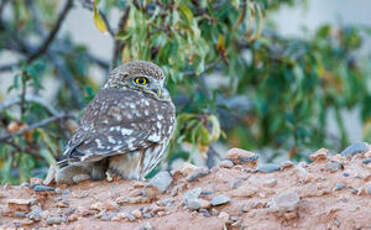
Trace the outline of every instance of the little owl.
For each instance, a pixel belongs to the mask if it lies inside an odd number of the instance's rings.
[[[96,180],[104,179],[107,170],[120,175],[124,178],[140,180],[158,164],[173,133],[175,122],[175,107],[165,86],[166,77],[160,68],[156,65],[148,62],[139,61],[127,63],[115,69],[110,73],[104,86],[86,108],[81,118],[79,127],[69,141],[63,153],[64,160],[58,162],[61,167],[56,176],[57,183],[73,184],[88,178]]]

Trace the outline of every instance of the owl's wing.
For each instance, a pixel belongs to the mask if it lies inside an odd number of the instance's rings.
[[[143,95],[136,94],[132,91],[111,90],[102,90],[87,107],[81,119],[81,125],[68,143],[63,154],[71,161],[97,161],[109,156],[120,154],[124,154],[139,149],[146,148],[161,140],[167,129],[163,117],[173,112],[170,107],[161,104],[156,104],[157,102],[150,98],[143,98]],[[155,109],[156,116],[150,110],[149,104],[160,107]]]

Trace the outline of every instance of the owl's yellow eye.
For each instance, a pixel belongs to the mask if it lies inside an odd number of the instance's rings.
[[[148,82],[147,78],[143,77],[138,77],[136,78],[135,79],[135,83],[140,85],[144,85],[148,83]]]

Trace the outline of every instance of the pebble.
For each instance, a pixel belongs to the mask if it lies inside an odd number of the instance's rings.
[[[322,148],[318,150],[317,151],[310,155],[310,157],[312,161],[312,162],[319,161],[324,161],[328,159],[329,151],[329,150],[325,148]]]
[[[273,195],[272,202],[273,208],[277,210],[282,212],[286,212],[295,210],[299,203],[300,199],[299,195],[295,192],[291,192],[287,193],[281,193],[274,196]]]
[[[146,218],[152,218],[153,217],[151,213],[147,212],[143,214],[143,217]]]
[[[273,187],[277,184],[277,180],[275,178],[271,178],[269,179],[264,181],[263,184],[264,186],[269,187]]]
[[[228,213],[224,212],[220,212],[220,215],[219,213],[218,218],[222,219],[225,223],[226,222],[229,220],[230,215]]]
[[[51,216],[49,217],[48,217],[46,221],[47,223],[47,224],[51,225],[55,224],[59,224],[66,221],[65,220],[65,219],[61,217],[57,216]]]
[[[135,210],[130,213],[136,218],[139,219],[142,217],[142,212],[138,209]]]
[[[167,190],[172,182],[173,179],[169,173],[170,172],[164,171],[157,173],[154,177],[150,179],[149,184],[150,184],[156,188],[163,193]]]
[[[369,185],[368,183],[367,190],[368,195],[371,195],[371,182]]]
[[[337,183],[335,186],[334,191],[339,191],[345,188],[347,186],[343,183]]]
[[[155,229],[150,223],[146,223],[145,225],[139,228],[139,230],[155,230]]]
[[[367,158],[363,160],[362,159],[362,163],[367,165],[367,164],[371,163],[371,158]]]
[[[345,177],[349,177],[350,175],[348,172],[344,172],[343,175]]]
[[[40,221],[42,218],[42,213],[43,211],[41,207],[37,205],[33,205],[31,208],[31,211],[25,216],[29,219],[31,219],[35,221]]]
[[[264,173],[270,173],[275,171],[279,171],[281,168],[281,166],[277,164],[273,164],[272,163],[268,164],[265,164],[258,167],[257,171]]]
[[[234,165],[232,161],[230,160],[223,160],[219,162],[219,166],[225,168],[232,168]]]
[[[326,171],[329,171],[333,173],[339,170],[343,170],[344,168],[344,166],[340,163],[336,161],[331,161],[327,163],[326,166]]]
[[[34,191],[36,192],[51,191],[55,191],[55,188],[49,186],[38,184],[36,184],[32,186]]]
[[[203,177],[209,174],[210,173],[208,169],[206,168],[195,168],[197,169],[193,170],[187,178],[188,183],[189,182],[192,182],[198,179],[199,178]]]
[[[28,182],[24,182],[19,186],[24,187],[30,187],[30,184]]]
[[[185,162],[182,166],[180,170],[180,172],[184,177],[185,175],[185,177],[189,175],[196,169],[198,168],[194,165],[187,162]]]
[[[230,197],[223,195],[219,195],[215,197],[211,200],[211,205],[214,206],[216,206],[228,203],[231,201]]]
[[[257,162],[259,158],[259,155],[255,153],[251,152],[238,148],[233,148],[227,151],[225,158],[230,160],[235,164],[240,164],[252,169],[256,168]]]
[[[286,161],[281,164],[281,168],[284,169],[293,167],[294,163],[293,162],[288,160],[289,161]]]
[[[351,192],[353,194],[358,194],[359,190],[356,189],[352,189]]]
[[[191,190],[190,190],[184,194],[183,199],[183,203],[189,208],[193,209],[198,209],[201,207],[201,203],[199,202],[198,198],[200,195],[202,191],[202,189],[200,188],[195,188]]]
[[[211,215],[207,209],[200,208],[202,209],[199,210],[200,214],[201,212],[203,216],[206,217],[210,217]]]
[[[211,205],[209,201],[202,199],[198,199],[201,205],[201,209],[206,209],[210,208]]]
[[[103,204],[100,202],[95,202],[97,203],[93,203],[90,207],[90,209],[100,211],[104,210],[103,209]]]
[[[335,224],[338,228],[340,226],[340,222],[337,220],[335,220],[334,222],[334,226]]]
[[[15,211],[15,216],[18,218],[22,218],[26,217],[26,213],[25,212],[21,212],[17,211],[16,213]]]
[[[341,153],[341,155],[345,156],[354,155],[360,153],[364,153],[368,151],[369,150],[369,146],[368,143],[364,142],[356,142],[345,148]]]

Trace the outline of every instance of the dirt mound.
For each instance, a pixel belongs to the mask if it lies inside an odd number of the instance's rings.
[[[345,156],[339,154],[328,158],[328,150],[321,149],[312,155],[313,164],[301,163],[294,165],[288,161],[280,165],[268,164],[257,167],[254,153],[232,149],[227,156],[230,160],[222,161],[220,167],[209,170],[187,164],[179,171],[173,172],[171,176],[164,171],[148,183],[124,180],[115,178],[111,181],[86,181],[74,186],[60,186],[50,187],[41,185],[37,179],[32,180],[30,184],[24,184],[20,186],[3,186],[0,191],[0,210],[1,214],[0,229],[30,228],[71,229],[194,229],[204,230],[209,229],[371,229],[371,151]]]

